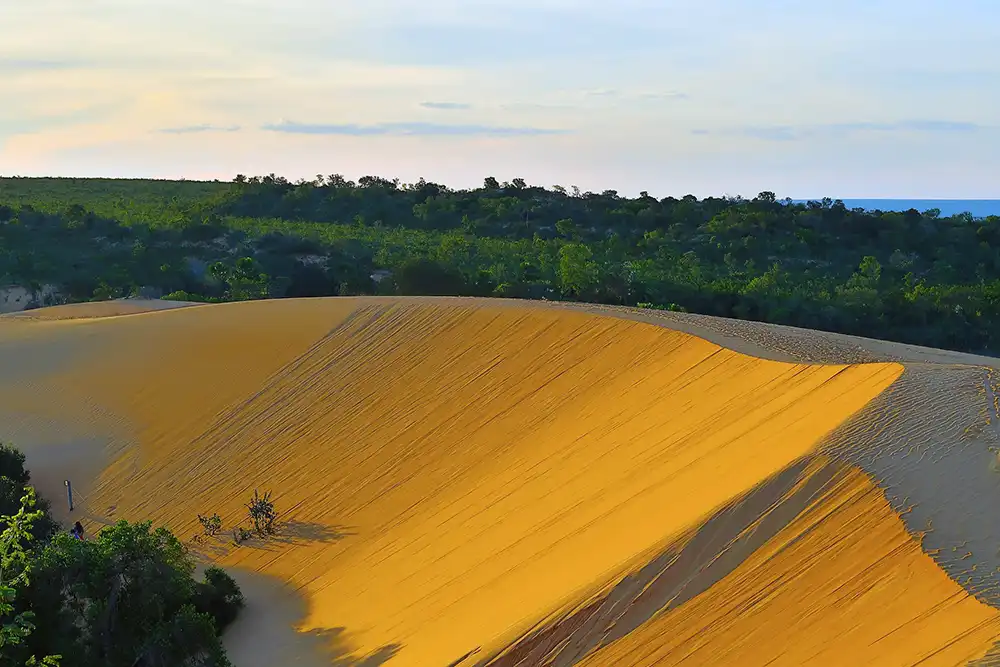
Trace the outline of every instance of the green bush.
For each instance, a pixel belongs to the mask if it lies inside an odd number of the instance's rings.
[[[0,477],[5,477],[22,486],[28,483],[30,476],[29,472],[25,467],[25,455],[11,445],[0,443]]]
[[[185,605],[165,623],[159,626],[152,631],[140,654],[133,663],[133,667],[232,667],[220,642],[217,637],[217,632],[212,620],[208,615],[199,612],[191,605]]]
[[[0,530],[6,528],[6,517],[16,514],[21,505],[21,501],[25,491],[26,485],[17,483],[6,477],[0,477]],[[50,505],[46,498],[36,498],[34,507],[40,514],[32,523],[30,530],[32,541],[36,543],[44,543],[60,529],[59,523],[50,515]]]
[[[218,667],[228,665],[218,635],[223,622],[230,623],[242,600],[235,582],[216,576],[202,584],[194,582],[194,563],[186,548],[165,528],[153,529],[150,522],[132,523],[121,521],[102,529],[94,540],[80,541],[60,532],[34,557],[34,576],[25,596],[26,608],[35,614],[37,630],[29,639],[28,648],[36,654],[53,653],[64,655],[63,667],[132,667],[136,665],[191,665]],[[209,601],[218,617],[200,608]]]
[[[206,535],[213,536],[217,534],[222,528],[222,518],[216,513],[209,516],[198,515],[198,520],[201,524]]]
[[[249,517],[256,533],[262,537],[275,533],[275,523],[277,516],[273,501],[270,500],[271,492],[267,491],[262,497],[258,492],[255,488],[254,496],[247,505]]]
[[[25,467],[25,455],[14,447],[6,444],[0,444],[0,529],[4,529],[7,525],[4,518],[14,515],[19,511],[26,486],[30,480],[30,473]],[[40,513],[32,522],[30,531],[33,541],[40,542],[46,540],[59,529],[59,524],[50,516],[50,503],[45,498],[35,498],[33,507]]]
[[[201,295],[188,292],[181,290],[176,290],[178,291],[171,292],[161,297],[161,300],[198,302],[207,302],[207,298]]]
[[[208,567],[204,573],[204,581],[196,585],[194,600],[194,607],[199,612],[211,616],[214,621],[217,632],[221,633],[235,620],[239,612],[245,605],[244,597],[234,579],[219,567]]]
[[[253,535],[252,531],[243,527],[238,526],[233,528],[233,542],[238,546],[250,539]]]
[[[201,583],[194,580],[195,562],[185,546],[165,528],[153,528],[150,522],[130,523],[124,520],[102,529],[93,540],[79,540],[57,530],[42,501],[35,502],[33,489],[16,480],[28,479],[21,453],[9,446],[0,447],[0,467],[9,475],[0,478],[0,665],[26,665],[32,656],[59,656],[59,667],[230,667],[219,637],[245,604],[237,583],[219,568],[208,568]],[[48,657],[40,664],[55,665]]]
[[[43,656],[39,661],[36,655],[31,654],[28,644],[36,627],[34,611],[17,604],[19,596],[30,583],[33,573],[30,546],[34,524],[43,514],[35,508],[36,501],[34,490],[27,487],[15,513],[0,516],[3,529],[0,533],[0,664],[6,665],[18,663],[33,667],[59,667],[61,656],[55,655]]]

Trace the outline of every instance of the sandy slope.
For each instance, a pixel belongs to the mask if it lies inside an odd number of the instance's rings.
[[[109,301],[76,303],[4,314],[0,317],[7,319],[63,320],[70,319],[84,319],[128,315],[176,308],[194,305],[202,305],[192,302],[145,299],[119,299]]]
[[[588,667],[599,665],[770,665],[959,665],[978,657],[1000,631],[1000,620],[995,610],[957,592],[955,584],[922,551],[871,481],[855,467],[835,470],[801,513],[703,594],[681,604],[670,604],[670,610],[579,663]],[[831,473],[820,468],[812,475]]]
[[[273,489],[285,523],[279,538],[236,548],[223,538],[191,545],[208,558],[271,578],[246,584],[282,609],[280,581],[301,592],[306,608],[282,612],[327,653],[311,664],[332,664],[447,665],[472,652],[463,663],[540,664],[543,655],[560,664],[633,664],[777,660],[786,664],[912,664],[936,651],[940,665],[983,655],[1000,633],[994,609],[972,598],[924,553],[873,481],[924,488],[917,476],[893,478],[892,451],[877,457],[882,435],[907,418],[885,419],[885,392],[904,370],[895,362],[844,365],[789,363],[827,353],[853,362],[866,344],[773,329],[751,336],[689,318],[677,326],[704,338],[648,324],[660,315],[460,299],[322,299],[228,304],[98,319],[0,321],[0,435],[26,447],[43,493],[58,493],[62,477],[72,476],[91,528],[119,517],[155,519],[189,539],[197,534],[196,513],[218,511],[231,525],[254,488]],[[238,665],[274,664],[274,648],[295,640],[268,636],[257,605],[231,636]],[[778,359],[766,360],[719,347],[705,338]],[[929,506],[948,504],[926,491]],[[917,403],[910,418],[928,420]]]

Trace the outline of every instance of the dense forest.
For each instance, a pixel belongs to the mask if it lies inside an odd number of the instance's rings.
[[[977,220],[968,214],[941,218],[938,211],[881,212],[849,208],[831,199],[799,204],[764,191],[752,199],[640,196],[629,199],[610,189],[599,193],[530,186],[522,178],[503,183],[488,177],[479,189],[458,190],[423,180],[411,185],[372,176],[353,182],[337,174],[293,182],[274,175],[260,177],[237,176],[232,182],[0,178],[0,284],[23,286],[38,295],[33,305],[142,295],[200,301],[357,294],[468,295],[580,301],[669,309],[772,322],[968,351],[1000,351],[1000,215]]]

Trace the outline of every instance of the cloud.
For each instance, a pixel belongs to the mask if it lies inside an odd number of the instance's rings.
[[[209,124],[201,124],[203,125],[185,126],[159,129],[154,131],[159,133],[170,134],[184,134],[210,132],[235,132],[241,129],[240,125],[224,126],[217,126]]]
[[[276,123],[263,125],[262,129],[270,131],[295,134],[324,135],[369,136],[490,136],[497,137],[566,134],[566,130],[526,127],[510,127],[469,124],[444,124],[417,122],[382,123],[369,125],[347,124],[309,124],[290,121],[280,121]]]
[[[514,111],[518,112],[523,111],[546,110],[568,110],[578,108],[573,105],[560,103],[509,103],[500,105],[501,110]]]
[[[832,131],[841,132],[878,131],[882,132],[901,131],[930,132],[936,133],[943,132],[972,132],[985,128],[975,123],[938,120],[911,120],[891,123],[881,123],[863,122],[839,124],[832,124],[826,127]]]
[[[870,133],[913,133],[936,134],[969,133],[990,129],[986,126],[971,122],[940,120],[905,120],[892,122],[856,122],[793,126],[794,125],[745,126],[719,131],[711,131],[703,129],[692,130],[691,134],[702,135],[714,134],[721,135],[736,135],[766,141],[790,141],[818,137],[844,136],[849,134]]]
[[[641,93],[637,96],[643,99],[654,100],[684,100],[689,99],[689,95],[679,91],[663,91],[659,92],[653,91]]]
[[[738,133],[744,136],[757,139],[769,141],[792,141],[800,136],[793,127],[787,126],[747,126],[738,130]]]
[[[33,113],[29,115],[19,114],[8,116],[3,115],[4,109],[0,108],[0,138],[26,134],[33,134],[41,131],[71,126],[105,122],[113,114],[122,110],[126,106],[119,102],[109,102],[73,109],[60,113]]]
[[[90,64],[80,60],[63,60],[28,58],[18,58],[0,57],[0,72],[13,73],[27,73],[49,71],[59,71],[82,68]]]
[[[438,102],[426,101],[420,103],[420,106],[424,108],[438,110],[465,110],[469,109],[473,106],[467,103],[451,102]]]
[[[579,3],[542,3],[517,0],[510,2],[453,2],[416,3],[405,1],[369,3],[369,8],[358,11],[351,22],[351,28],[332,38],[326,25],[339,23],[336,18],[304,31],[275,31],[265,39],[271,49],[308,54],[311,58],[354,60],[413,65],[483,67],[491,69],[546,60],[563,63],[575,63],[583,59],[597,62],[607,56],[644,55],[667,47],[680,53],[692,40],[684,26],[673,24],[652,25],[646,18],[652,8],[636,13],[608,10],[604,4],[594,2],[588,9]]]
[[[576,91],[558,96],[554,99],[563,101],[539,102],[511,102],[498,105],[501,110],[516,112],[547,111],[557,110],[568,111],[592,111],[596,108],[620,107],[625,108],[653,103],[685,100],[689,99],[689,95],[679,91],[669,90],[663,91],[649,90],[638,92],[607,88],[595,88]]]

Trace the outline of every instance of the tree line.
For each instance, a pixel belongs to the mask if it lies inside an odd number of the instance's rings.
[[[232,183],[3,179],[0,184],[0,271],[11,282],[54,283],[67,301],[124,296],[150,285],[174,298],[221,300],[268,297],[379,294],[496,296],[581,301],[671,309],[785,324],[967,351],[990,352],[1000,347],[1000,215],[977,219],[967,214],[943,217],[938,210],[893,212],[852,209],[833,199],[794,204],[765,191],[754,197],[623,197],[612,189],[598,193],[486,178],[480,188],[456,189],[423,180],[412,184],[371,176],[352,181],[336,174],[295,182],[273,175],[235,178]]]

